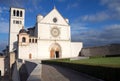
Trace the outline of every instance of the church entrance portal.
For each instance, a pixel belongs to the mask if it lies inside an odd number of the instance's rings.
[[[50,58],[60,58],[60,52],[59,51],[51,50],[50,53]]]
[[[56,58],[59,58],[59,51],[55,51],[55,54]]]
[[[60,45],[55,43],[55,45],[54,43],[51,47],[50,54],[50,58],[60,58],[61,56],[61,49]]]

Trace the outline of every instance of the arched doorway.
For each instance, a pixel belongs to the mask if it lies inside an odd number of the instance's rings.
[[[50,52],[50,58],[54,58],[54,49],[51,49]]]
[[[55,43],[51,45],[50,48],[50,58],[59,58],[63,55],[61,53],[61,48],[59,44],[57,43]]]

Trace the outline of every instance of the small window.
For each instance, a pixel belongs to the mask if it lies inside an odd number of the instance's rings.
[[[26,43],[24,42],[26,42],[26,38],[24,36],[22,39],[22,42]]]
[[[19,21],[20,24],[22,24],[22,21]]]
[[[17,16],[19,16],[19,11],[17,9]]]
[[[19,24],[19,21],[16,21],[16,24]]]
[[[17,23],[15,22],[17,21],[13,20],[13,24]]]
[[[31,43],[31,39],[29,39],[30,44]]]
[[[29,59],[32,59],[32,54],[29,54]]]
[[[56,23],[57,22],[57,18],[53,18],[53,22]]]
[[[35,39],[35,43],[37,43],[37,39]]]
[[[32,43],[34,43],[34,39],[32,39]]]
[[[13,16],[15,16],[15,10],[13,10]]]
[[[22,17],[22,11],[20,11],[20,17]]]

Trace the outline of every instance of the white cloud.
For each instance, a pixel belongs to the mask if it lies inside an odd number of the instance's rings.
[[[85,27],[82,23],[71,23],[71,29],[72,31],[85,30],[89,28]]]
[[[72,37],[72,41],[82,41],[83,42],[85,46],[94,46],[107,44],[114,43],[120,43],[120,24],[112,24],[114,25],[109,25],[104,27],[102,30],[88,29],[80,31],[78,29],[78,32],[76,33],[73,32]]]
[[[6,11],[8,11],[8,8],[6,7],[0,7],[0,14],[1,14]]]
[[[117,18],[117,16],[120,20],[120,0],[101,0],[101,4],[107,6],[108,9],[110,9],[108,10],[112,12],[115,18]]]
[[[27,0],[1,0],[1,2],[2,4],[7,6],[8,7],[12,7],[10,6],[15,7],[23,7],[24,6],[24,2]]]
[[[101,13],[98,13],[90,15],[86,15],[80,18],[84,21],[90,21],[94,22],[99,21],[103,21],[110,18],[110,16],[104,12],[99,12]]]
[[[120,24],[113,24],[115,25],[110,25],[105,27],[104,31],[101,33],[100,37],[105,38],[112,41],[115,40],[116,40],[120,41]]]
[[[6,7],[0,7],[0,14],[3,14],[7,12],[8,10],[8,8]]]
[[[69,6],[73,7],[78,7],[80,5],[78,3],[74,3]]]
[[[42,9],[42,7],[40,5],[42,0],[37,1],[39,0],[32,0],[32,4],[34,8],[34,9],[38,10],[36,9]]]
[[[76,3],[72,3],[68,4],[66,9],[68,10],[72,8],[77,8],[79,5],[79,3],[75,2]]]
[[[110,25],[106,26],[106,30],[114,30],[115,29],[120,30],[120,24],[115,24],[113,25],[112,25],[108,26]]]
[[[120,0],[101,0],[101,4],[100,2],[101,6],[105,6],[106,8],[106,10],[100,11],[96,13],[84,15],[81,17],[81,20],[85,21],[96,22],[108,20],[113,20],[120,19]]]
[[[42,0],[1,0],[0,3],[6,5],[8,7],[16,7],[23,8],[28,7],[26,8],[31,7],[32,7],[33,11],[35,9],[39,9],[41,7],[40,4]],[[4,9],[6,9],[5,7]],[[31,6],[30,7],[30,5],[31,5]]]

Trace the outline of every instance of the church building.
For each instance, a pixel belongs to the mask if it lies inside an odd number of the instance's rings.
[[[69,22],[69,20],[63,17],[56,8],[53,8],[46,16],[38,15],[36,18],[36,23],[33,27],[26,29],[24,28],[25,14],[25,9],[19,8],[10,8],[10,18],[9,35],[9,52],[15,52],[17,60],[18,59],[25,59],[23,60],[30,59],[48,59],[63,58],[78,57],[80,51],[81,51],[83,44],[82,46],[82,42],[71,42],[71,28]]]

